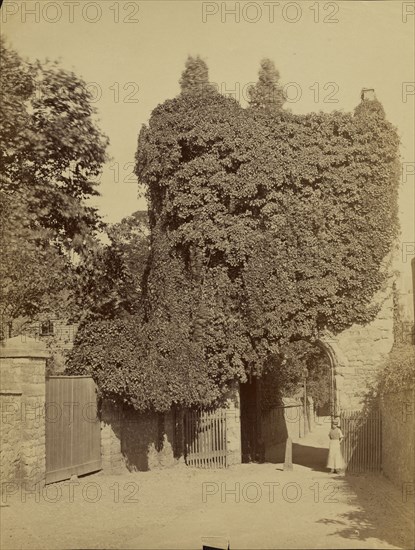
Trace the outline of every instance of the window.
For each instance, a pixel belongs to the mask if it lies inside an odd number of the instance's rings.
[[[54,334],[54,325],[53,321],[49,320],[41,323],[41,333],[40,331],[41,336],[50,336]]]

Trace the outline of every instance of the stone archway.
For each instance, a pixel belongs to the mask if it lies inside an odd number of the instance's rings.
[[[332,414],[339,415],[341,410],[345,404],[345,398],[343,390],[344,386],[344,373],[348,366],[348,360],[340,348],[338,343],[334,335],[327,331],[318,341],[317,343],[324,351],[327,355],[329,359],[331,370],[332,392],[334,402]]]

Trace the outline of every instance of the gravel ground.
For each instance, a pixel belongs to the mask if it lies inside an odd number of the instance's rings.
[[[37,496],[22,490],[10,496],[1,509],[1,549],[79,549],[84,548],[201,549],[202,537],[223,536],[229,539],[231,549],[334,548],[413,548],[414,502],[411,496],[403,503],[401,491],[380,476],[341,476],[329,474],[323,467],[295,465],[292,472],[282,471],[282,465],[266,463],[241,465],[225,470],[197,470],[179,466],[174,469],[109,476],[98,474],[48,486]],[[315,454],[326,435],[326,425],[311,435],[303,449],[302,464],[307,463],[307,453]]]

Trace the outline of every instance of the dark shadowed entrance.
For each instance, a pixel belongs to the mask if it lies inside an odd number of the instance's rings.
[[[260,428],[260,412],[258,395],[259,391],[259,384],[256,378],[252,378],[250,382],[240,384],[241,427],[241,436],[242,458],[243,463],[258,461],[260,452],[259,446]]]

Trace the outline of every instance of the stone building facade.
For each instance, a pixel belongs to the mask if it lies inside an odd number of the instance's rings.
[[[414,438],[415,430],[415,388],[409,388],[399,392],[389,393],[382,396],[381,406],[382,414],[382,467],[384,475],[404,490],[406,486],[411,487],[410,491],[413,495],[414,484],[415,480],[415,442]]]
[[[380,369],[384,367],[390,352],[395,342],[404,343],[414,345],[414,327],[415,305],[414,293],[415,281],[415,261],[403,263],[395,262],[399,268],[375,298],[374,302],[380,305],[379,313],[373,321],[365,325],[355,325],[335,336],[327,333],[321,340],[321,344],[329,356],[335,378],[336,398],[338,409],[359,409],[364,407],[367,397],[371,392]],[[406,283],[412,280],[412,287]]]
[[[327,334],[321,339],[321,344],[328,354],[332,367],[335,381],[336,401],[337,411],[348,409],[359,409],[363,407],[367,396],[371,391],[379,371],[383,367],[394,342],[394,310],[393,289],[390,287],[377,295],[381,305],[380,311],[373,321],[365,325],[355,325],[335,336]]]

